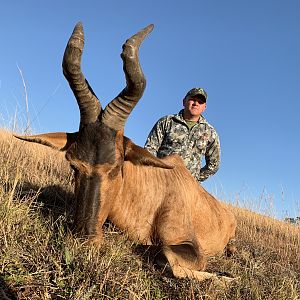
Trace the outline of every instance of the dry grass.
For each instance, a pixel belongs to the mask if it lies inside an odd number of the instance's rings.
[[[101,249],[87,248],[80,239],[73,236],[69,228],[72,221],[73,196],[72,191],[72,174],[63,155],[42,146],[17,141],[8,133],[0,130],[0,299],[7,297],[11,299],[248,299],[300,299],[300,261],[298,255],[300,247],[300,228],[293,225],[288,224],[236,207],[231,207],[238,219],[237,245],[240,251],[232,258],[228,259],[222,255],[210,259],[208,266],[209,271],[229,272],[240,279],[226,288],[214,285],[211,281],[200,283],[193,280],[179,280],[166,276],[152,264],[151,253],[141,251],[139,246],[130,241],[110,224],[105,225],[105,243]]]

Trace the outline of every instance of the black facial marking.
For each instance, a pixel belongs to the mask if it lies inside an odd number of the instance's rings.
[[[95,175],[91,177],[84,174],[76,174],[81,177],[77,179],[79,179],[79,184],[76,190],[76,205],[75,224],[76,230],[85,234],[86,235],[93,235],[96,233],[97,221],[97,216],[99,212],[101,205],[99,195],[101,180],[99,176]]]
[[[103,174],[97,172],[94,168],[103,165],[108,166],[107,173],[108,179],[112,179],[117,175],[120,170],[120,165],[116,163],[116,152],[117,132],[107,126],[98,121],[87,125],[80,129],[76,142],[69,149],[66,155],[75,170],[75,185],[76,207],[74,224],[76,231],[88,236],[96,235],[98,226],[98,216],[101,209],[102,201],[100,192],[103,179]],[[111,165],[111,169],[108,167]]]
[[[103,124],[98,121],[94,122],[96,123],[89,124],[80,130],[77,141],[76,145],[68,151],[71,156],[83,162],[87,163],[92,166],[99,164],[113,164],[116,159],[116,131]]]

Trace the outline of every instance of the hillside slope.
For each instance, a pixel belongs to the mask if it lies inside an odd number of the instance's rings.
[[[208,271],[228,272],[239,279],[227,287],[218,286],[209,281],[199,283],[193,280],[183,279],[179,280],[166,275],[154,267],[150,251],[143,250],[109,223],[105,224],[105,244],[99,249],[86,247],[82,240],[73,236],[70,229],[74,199],[72,191],[72,174],[63,154],[39,145],[18,141],[5,131],[0,131],[0,299],[85,299],[273,299],[300,299],[300,231],[299,227],[269,218],[247,210],[235,207],[231,207],[238,220],[237,242],[238,252],[233,258],[227,258],[222,255],[210,259],[208,263]]]

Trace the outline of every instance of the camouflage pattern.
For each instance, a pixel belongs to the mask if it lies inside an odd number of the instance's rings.
[[[200,182],[204,181],[210,176],[216,173],[220,164],[220,145],[219,138],[215,130],[206,120],[202,115],[198,122],[190,130],[183,116],[183,109],[178,114],[165,116],[156,123],[150,132],[144,147],[152,154],[160,158],[176,153],[181,156],[186,166],[194,177],[194,178]],[[201,167],[202,158],[205,158],[206,165]]]
[[[200,95],[204,96],[205,100],[207,100],[208,96],[206,92],[203,88],[193,88],[186,94],[185,98],[188,97],[194,97],[198,95]]]

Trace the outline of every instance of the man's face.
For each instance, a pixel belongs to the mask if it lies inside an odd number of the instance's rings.
[[[206,108],[206,102],[203,97],[199,97],[198,96],[194,97],[188,97],[183,100],[184,112],[187,117],[200,117],[200,116],[204,111]]]

